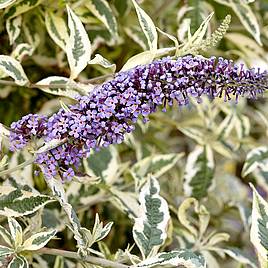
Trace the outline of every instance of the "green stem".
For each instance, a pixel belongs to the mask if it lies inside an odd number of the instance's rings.
[[[51,255],[60,256],[68,258],[75,259],[79,261],[87,262],[93,264],[98,265],[102,267],[121,268],[128,268],[131,266],[100,258],[99,257],[87,256],[83,258],[79,256],[76,252],[69,251],[56,249],[52,248],[43,248],[36,251],[35,252],[35,253],[40,254],[46,254]]]

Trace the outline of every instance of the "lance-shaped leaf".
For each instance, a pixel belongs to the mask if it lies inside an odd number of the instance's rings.
[[[51,12],[46,12],[45,16],[45,20],[46,28],[50,36],[56,44],[60,47],[61,47],[65,52],[67,43],[68,37],[68,33],[67,26],[63,18]]]
[[[40,17],[35,13],[30,13],[30,16],[24,17],[23,22],[23,29],[24,35],[27,41],[34,49],[37,48],[41,41],[41,38],[39,34],[40,29],[39,31],[38,25],[40,25]]]
[[[0,258],[4,256],[14,254],[14,250],[11,248],[5,247],[7,246],[1,246],[0,244]]]
[[[120,71],[125,71],[135,67],[139,65],[143,65],[148,64],[154,59],[155,53],[151,51],[145,51],[140,53],[136,55],[135,55],[128,60],[124,65]]]
[[[203,145],[204,143],[204,136],[203,134],[199,129],[191,127],[182,127],[178,126],[178,129],[185,135],[196,141],[198,144]]]
[[[113,224],[113,222],[110,222],[104,226],[103,227],[103,222],[100,222],[98,213],[97,215],[96,213],[94,226],[92,232],[89,230],[85,228],[81,228],[87,238],[87,242],[88,242],[87,246],[90,247],[91,247],[92,244],[101,240],[105,238],[109,233]]]
[[[31,56],[34,50],[34,49],[30,44],[26,43],[22,43],[17,46],[16,47],[12,52],[11,56],[17,60],[21,62],[24,57],[27,56]]]
[[[81,230],[81,225],[76,213],[73,208],[71,204],[69,204],[63,187],[62,183],[57,180],[53,178],[51,178],[46,180],[47,183],[55,196],[66,213],[71,224],[71,229],[74,234],[74,237],[77,242],[79,250],[79,252],[83,255],[87,254],[86,253],[86,248],[87,246],[86,241],[83,234]],[[41,167],[40,165],[41,169],[43,169],[42,165]]]
[[[198,199],[206,196],[209,187],[211,186],[215,167],[213,156],[213,152],[209,145],[201,146],[197,145],[194,151],[189,154],[186,165],[184,176],[184,182],[183,186],[185,194],[188,196],[192,196]]]
[[[81,90],[80,90],[78,85],[74,82],[68,78],[64,77],[56,76],[52,76],[43,79],[37,82],[35,85],[43,91],[48,93],[50,94],[68,97],[74,99],[80,94],[81,94]],[[51,85],[51,87],[48,86]],[[56,86],[59,85],[59,87]]]
[[[157,266],[162,266],[167,265],[173,267],[173,266],[178,267],[182,266],[186,268],[205,268],[206,266],[205,260],[202,255],[198,255],[189,250],[182,249],[177,251],[176,250],[169,252],[164,252],[160,253],[153,257],[147,259],[141,262],[136,265],[131,266],[133,267],[142,268],[147,268]]]
[[[141,190],[139,198],[140,203],[142,212],[139,218],[135,218],[135,223],[133,227],[133,235],[134,239],[142,254],[143,259],[156,255],[161,245],[163,245],[167,237],[167,233],[168,223],[170,218],[167,201],[159,195],[160,187],[158,182],[152,175],[148,181]]]
[[[29,82],[27,77],[21,65],[18,61],[11,57],[10,56],[0,55],[0,70],[4,72],[6,74],[14,79],[16,84],[20,85],[21,86],[25,85]]]
[[[181,154],[159,154],[150,156],[145,158],[138,162],[132,167],[132,171],[134,172],[141,178],[148,175],[149,173],[153,174],[156,179],[172,168],[178,161],[180,159],[183,157],[184,153],[179,153]]]
[[[22,22],[22,16],[18,16],[12,19],[8,19],[6,22],[6,29],[8,33],[10,44],[11,45],[13,44],[20,34],[21,30]]]
[[[250,132],[250,121],[248,117],[244,115],[240,114],[236,114],[236,122],[235,127],[239,140],[241,140],[248,136]]]
[[[71,71],[70,79],[75,79],[79,74],[87,65],[88,61],[90,61],[91,53],[91,44],[86,31],[81,21],[71,9],[67,5],[68,17],[68,26],[70,33],[69,40],[68,38],[66,49],[67,56]]]
[[[262,147],[257,147],[251,150],[247,155],[242,171],[242,176],[246,176],[256,169],[259,168],[264,171],[268,171],[267,169],[268,159],[268,147],[266,146],[260,146]]]
[[[6,9],[4,15],[4,19],[8,19],[16,17],[21,14],[26,12],[34,8],[40,4],[43,0],[30,0],[32,1],[26,0],[23,0],[19,1],[15,1],[17,2],[10,7]]]
[[[236,123],[236,118],[234,113],[232,112],[230,112],[224,119],[221,123],[217,128],[216,135],[219,140],[227,138],[230,134],[233,128],[235,127]]]
[[[248,4],[243,1],[237,0],[227,0],[229,1],[223,0],[219,0],[220,3],[231,7],[236,14],[240,20],[241,22],[250,34],[254,37],[257,42],[261,45],[260,34],[260,28],[256,17],[254,13]]]
[[[131,27],[125,27],[124,30],[128,36],[130,38],[135,42],[145,51],[149,49],[148,42],[147,44],[147,39],[144,34],[140,31],[140,28],[141,27],[132,25]]]
[[[197,45],[201,44],[208,28],[209,24],[210,21],[214,13],[211,13],[202,23],[200,26],[192,36],[188,36],[188,40],[182,48],[180,49],[178,54],[183,55],[187,54],[188,53],[195,53]]]
[[[92,154],[88,158],[84,160],[84,166],[87,174],[97,177],[99,177],[104,181],[107,183],[112,183],[117,177],[118,172],[119,168],[119,158],[117,150],[112,146],[107,147],[109,148],[102,148],[100,151],[96,152],[92,152]]]
[[[230,247],[231,248],[223,249],[222,249],[224,253],[225,253],[237,261],[242,264],[248,265],[253,268],[257,268],[257,265],[256,260],[253,259],[247,254],[243,252],[238,248]]]
[[[22,229],[19,223],[13,218],[8,217],[8,223],[13,244],[15,249],[20,246],[22,245],[23,237]]]
[[[106,0],[88,0],[90,1],[86,1],[85,6],[104,24],[111,34],[111,35],[115,37],[115,40],[118,36],[118,31],[117,24],[115,16],[114,16],[111,8]]]
[[[143,185],[144,181],[145,181],[148,174],[153,174],[155,178],[159,178],[161,176],[173,167],[174,167],[177,162],[183,157],[184,153],[179,153],[181,154],[158,154],[149,156],[137,162],[131,169],[131,173],[135,180],[136,187],[138,188]]]
[[[156,51],[157,49],[157,42],[158,36],[156,28],[152,20],[145,11],[141,8],[139,6],[136,1],[137,0],[132,0],[133,3],[136,10],[136,12],[138,16],[139,22],[144,33],[147,39],[148,44],[151,51]]]
[[[20,255],[21,256],[15,255],[14,257],[7,267],[8,268],[28,268],[29,266],[28,262],[25,257]]]
[[[15,2],[17,0],[1,0],[0,3],[0,9],[6,8],[7,7]]]
[[[265,267],[267,266],[268,249],[268,204],[259,194],[256,190],[253,185],[250,185],[253,191],[252,217],[252,223],[250,233],[250,239],[256,250],[257,254],[258,254],[261,265],[261,267]],[[266,265],[262,266],[262,264]]]
[[[141,208],[139,205],[136,195],[132,192],[126,192],[120,191],[115,188],[112,187],[110,190],[113,195],[112,202],[117,208],[127,214],[129,218],[134,219],[138,217],[141,213]]]
[[[33,213],[50,202],[55,201],[52,197],[22,190],[13,187],[7,186],[0,186],[0,215],[11,217],[17,217],[25,215],[28,215]]]
[[[40,232],[33,235],[25,241],[24,242],[22,246],[22,250],[27,250],[31,251],[33,250],[37,250],[43,247],[54,237],[57,232],[57,230],[50,230],[52,231]]]
[[[90,64],[97,64],[103,66],[101,67],[112,69],[112,72],[114,72],[116,68],[116,65],[111,63],[112,62],[110,62],[105,58],[99,54],[96,54],[94,58],[87,63]]]
[[[0,236],[6,243],[7,244],[12,247],[12,238],[9,232],[2,226],[0,226]]]

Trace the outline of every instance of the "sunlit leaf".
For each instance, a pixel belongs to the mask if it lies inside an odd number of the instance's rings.
[[[22,246],[23,250],[27,250],[31,251],[33,250],[37,250],[43,247],[54,237],[57,232],[57,230],[50,230],[52,231],[40,232],[35,234],[26,240],[24,242]]]
[[[210,186],[212,185],[212,181],[214,173],[215,165],[213,156],[213,152],[209,145],[201,146],[197,145],[193,152],[190,153],[187,159],[184,176],[184,181],[183,185],[184,191],[187,196],[192,196],[198,199],[206,196]]]
[[[158,36],[156,28],[152,20],[146,12],[137,4],[136,0],[132,0],[138,16],[139,22],[144,33],[147,39],[148,44],[151,51],[156,51],[157,49],[157,42]]]
[[[133,227],[133,236],[135,241],[141,252],[144,260],[145,259],[156,255],[161,245],[163,245],[167,237],[167,229],[170,218],[167,201],[159,195],[160,187],[158,182],[152,175],[148,181],[141,190],[139,198],[142,210],[140,217],[135,219],[135,223]]]
[[[11,217],[15,217],[32,214],[33,213],[50,202],[55,201],[52,197],[36,193],[18,189],[8,186],[0,186],[0,215]]]
[[[11,57],[10,56],[0,55],[0,70],[4,72],[6,74],[14,79],[16,83],[17,84],[21,86],[25,85],[30,82],[28,80],[28,79],[21,65],[18,61]]]
[[[67,56],[71,71],[70,79],[75,79],[87,65],[90,60],[91,56],[91,44],[86,31],[82,23],[75,13],[67,6],[68,16],[68,26],[70,33],[70,35],[67,42],[66,49]]]

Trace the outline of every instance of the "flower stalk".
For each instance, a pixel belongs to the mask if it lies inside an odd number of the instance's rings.
[[[10,137],[11,149],[16,150],[22,149],[31,141],[36,138],[42,138],[48,143],[54,140],[66,140],[66,142],[46,152],[37,154],[36,163],[42,166],[47,178],[59,176],[64,180],[70,180],[78,169],[83,157],[88,157],[91,149],[97,150],[102,147],[120,143],[124,140],[124,134],[131,132],[135,129],[134,125],[138,117],[142,117],[144,122],[148,122],[148,116],[156,111],[158,107],[162,107],[162,111],[166,112],[166,107],[175,103],[179,106],[188,106],[192,97],[201,104],[203,95],[213,100],[213,98],[223,98],[225,102],[233,99],[236,103],[241,96],[255,99],[268,89],[268,81],[267,72],[262,72],[258,69],[244,69],[243,65],[239,66],[227,59],[212,57],[208,59],[198,56],[188,55],[177,59],[165,58],[155,61],[147,65],[141,65],[127,71],[116,74],[114,78],[95,88],[90,95],[77,97],[77,104],[69,106],[68,109],[62,109],[50,117],[29,114],[11,125],[12,131]]]
[[[121,268],[129,268],[130,266],[116,262],[97,257],[91,256],[81,257],[75,252],[70,251],[62,250],[51,248],[45,248],[47,247],[35,251],[35,253],[40,254],[45,254],[57,256],[61,256],[67,258],[75,259],[83,262],[87,262],[92,264],[101,266],[102,267]]]

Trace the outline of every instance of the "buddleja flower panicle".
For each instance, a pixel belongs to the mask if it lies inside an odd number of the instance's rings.
[[[77,98],[77,103],[69,107],[68,111],[61,109],[55,114],[48,118],[31,115],[27,119],[23,118],[10,126],[14,131],[11,140],[12,148],[21,149],[34,137],[43,137],[46,142],[56,139],[66,139],[65,143],[47,152],[38,154],[36,162],[44,167],[46,177],[50,177],[60,175],[63,180],[69,180],[73,177],[81,162],[81,158],[88,157],[91,149],[96,150],[100,147],[106,147],[112,144],[117,144],[123,141],[125,133],[130,133],[135,129],[134,124],[140,115],[146,122],[149,115],[157,110],[160,105],[165,112],[167,104],[171,106],[175,102],[180,106],[188,105],[191,97],[196,99],[198,103],[202,103],[202,96],[207,96],[211,99],[218,97],[223,97],[225,102],[234,98],[236,102],[240,96],[255,98],[263,93],[268,87],[267,73],[252,69],[248,70],[244,69],[243,65],[239,66],[227,59],[212,57],[208,59],[201,57],[188,55],[175,60],[171,58],[164,58],[147,65],[140,65],[128,71],[118,73],[115,78],[100,85],[88,96],[81,96]]]

